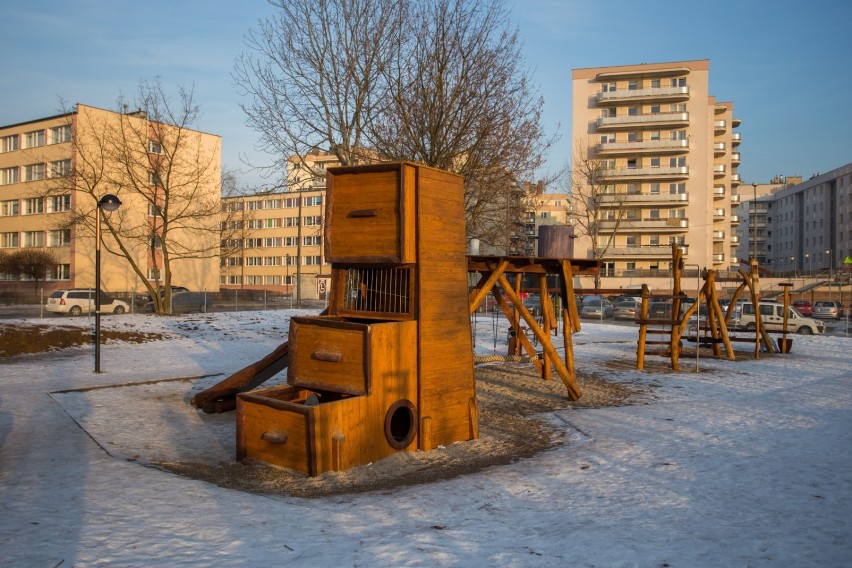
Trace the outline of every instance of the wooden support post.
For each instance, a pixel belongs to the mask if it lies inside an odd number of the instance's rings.
[[[637,369],[640,370],[644,369],[644,360],[646,344],[647,328],[648,310],[648,305],[650,293],[646,284],[642,284],[642,299],[640,311],[640,324],[639,337],[637,351]]]
[[[518,296],[511,287],[504,274],[499,277],[499,283],[505,290],[510,300],[515,308],[515,312],[525,321],[538,340],[541,344],[545,357],[548,357],[568,390],[569,398],[575,400],[579,399],[581,392],[573,377],[571,377],[566,367],[553,347],[549,336],[544,334],[541,328],[520,300]]]
[[[540,374],[542,371],[542,364],[538,357],[534,347],[526,336],[515,331],[516,344],[516,348],[511,355],[518,355],[520,352],[520,345],[524,348],[529,356],[531,357],[535,366]],[[518,311],[513,312],[508,305],[505,300],[496,288],[492,288],[492,293],[498,305],[502,310],[508,321],[513,322],[513,329],[518,329],[519,325],[515,328],[514,319]]]
[[[545,335],[550,337],[552,328],[555,327],[553,312],[553,307],[549,297],[547,285],[546,274],[539,274],[538,279],[540,294],[540,307],[542,315],[542,330]],[[551,365],[548,359],[545,357],[542,367],[542,378],[546,380],[551,380]]]
[[[479,282],[471,293],[469,299],[470,309],[470,313],[474,312],[479,304],[487,295],[495,285],[500,275],[503,274],[509,263],[507,259],[502,259],[493,269],[489,263],[490,273],[482,275]]]

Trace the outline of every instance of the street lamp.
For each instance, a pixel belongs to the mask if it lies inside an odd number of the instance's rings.
[[[753,213],[752,218],[753,240],[753,257],[756,262],[758,257],[757,250],[757,187],[758,183],[752,183],[754,195],[753,196]]]
[[[292,283],[290,283],[289,269],[290,265],[290,258],[291,258],[290,254],[286,254],[286,285],[287,283],[290,299],[290,309],[294,308],[293,307],[293,296]]]
[[[812,277],[812,271],[810,254],[809,253],[805,253],[805,259],[807,260],[808,264],[808,275]]]
[[[795,256],[790,256],[790,263],[794,266],[792,267],[794,275],[795,276],[796,274],[796,269],[795,260]]]
[[[100,374],[100,326],[101,304],[101,265],[100,261],[101,247],[101,219],[102,211],[112,212],[118,209],[121,203],[118,197],[112,194],[104,194],[98,202],[96,216],[96,225],[95,288],[95,372]]]
[[[826,249],[824,253],[828,255],[829,273],[829,300],[832,301],[832,291],[831,287],[833,276],[833,266],[832,249]]]

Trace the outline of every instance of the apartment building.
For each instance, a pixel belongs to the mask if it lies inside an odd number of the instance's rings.
[[[843,269],[844,260],[852,255],[852,162],[804,181],[800,177],[773,179],[774,184],[756,184],[757,206],[746,204],[745,209],[752,214],[752,219],[746,218],[740,226],[741,241],[747,241],[758,253],[758,259],[771,272],[786,275],[833,272]],[[761,195],[761,189],[769,185],[769,191]],[[745,234],[756,235],[756,239],[746,239]]]
[[[768,203],[772,200],[771,195],[802,181],[802,176],[776,176],[767,183],[760,183],[742,184],[739,188],[739,204],[735,212],[740,221],[733,241],[737,246],[737,255],[741,260],[756,258],[760,266],[767,267],[767,236],[772,236],[772,229],[767,223],[769,217],[768,212]]]
[[[171,262],[172,284],[213,291],[218,288],[218,260],[210,255],[218,242],[216,218],[221,184],[221,137],[187,129],[180,129],[180,151],[197,158],[200,165],[191,172],[170,167],[168,182],[162,169],[168,167],[164,149],[177,138],[177,127],[151,121],[143,112],[119,113],[79,104],[71,112],[0,127],[0,249],[6,252],[29,248],[52,251],[58,262],[49,272],[43,288],[95,287],[95,224],[98,198],[107,193],[117,194],[123,205],[110,216],[123,235],[122,239],[139,271],[134,270],[126,257],[120,254],[109,230],[103,232],[101,288],[109,292],[145,291],[138,272],[153,283],[163,278],[162,227],[166,184],[192,186],[192,195],[183,199],[199,211],[190,224],[176,221],[168,238],[181,243]],[[0,274],[0,288],[8,291],[31,290],[33,285],[16,275]],[[123,137],[123,161],[106,149],[119,147],[118,138],[106,138],[121,131]]]
[[[223,232],[227,235],[222,244],[220,285],[222,289],[241,289],[264,290],[303,300],[325,300],[330,284],[330,266],[325,260],[323,240],[323,226],[325,215],[325,170],[340,163],[333,154],[316,150],[301,157],[294,157],[289,160],[286,191],[223,198]]]
[[[569,195],[562,193],[546,193],[533,197],[523,198],[523,210],[522,217],[517,221],[518,228],[514,231],[509,255],[537,256],[538,250],[538,239],[540,227],[550,225],[562,225],[567,226],[569,222]]]
[[[667,276],[671,263],[671,242],[681,246],[686,264],[722,270],[739,266],[735,230],[740,221],[734,211],[739,201],[740,134],[734,130],[741,122],[733,116],[733,103],[717,101],[710,93],[710,62],[705,60],[573,69],[572,138],[575,174],[579,160],[589,160],[597,169],[585,180],[572,180],[575,193],[585,189],[594,195],[585,201],[571,196],[575,218],[588,212],[593,220],[586,229],[575,223],[575,255],[601,259],[603,276]]]

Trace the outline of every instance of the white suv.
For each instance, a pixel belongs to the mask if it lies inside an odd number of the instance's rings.
[[[802,315],[792,307],[788,306],[787,321],[787,333],[816,334],[823,333],[825,328],[822,322]],[[783,305],[776,302],[761,302],[759,305],[763,324],[767,331],[783,332]],[[731,319],[732,327],[752,331],[756,329],[754,304],[747,302],[742,304],[741,310],[736,318]]]
[[[75,316],[94,313],[95,307],[95,289],[72,289],[70,290],[55,290],[48,298],[44,308],[49,312],[69,314]],[[107,313],[122,314],[129,310],[129,305],[123,301],[112,298],[101,290],[101,313]]]

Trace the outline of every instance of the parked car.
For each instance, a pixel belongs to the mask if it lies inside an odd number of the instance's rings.
[[[197,312],[206,313],[211,305],[210,297],[205,293],[186,291],[180,291],[172,294],[171,298],[172,314]],[[154,302],[148,302],[144,308],[146,312],[154,312]]]
[[[580,317],[604,319],[611,318],[614,310],[613,305],[606,299],[599,296],[588,296],[583,299],[582,305],[579,310]]]
[[[794,307],[798,312],[804,316],[812,316],[813,307],[809,301],[803,300],[797,300],[792,303],[792,307]]]
[[[833,319],[837,320],[844,316],[842,305],[838,302],[834,301],[818,301],[813,305],[811,317],[822,319]]]
[[[787,320],[787,332],[806,335],[824,333],[825,327],[822,322],[802,315],[792,307],[788,307]],[[784,326],[783,322],[784,306],[776,302],[759,303],[762,322],[767,331],[783,331]],[[731,327],[753,332],[756,328],[756,324],[754,304],[750,303],[744,303],[739,317],[731,320]]]
[[[71,289],[67,290],[57,290],[50,294],[44,306],[47,312],[66,314],[74,316],[78,316],[95,312],[95,289]],[[127,303],[112,297],[101,290],[100,294],[101,306],[101,313],[123,314],[131,308]]]
[[[641,310],[641,303],[634,300],[623,300],[614,304],[613,314],[613,318],[619,320],[635,320],[640,312]]]
[[[135,300],[137,305],[144,305],[152,301],[152,297],[148,294],[139,294]],[[171,290],[172,294],[180,292],[188,292],[190,289],[180,286],[171,286]],[[161,299],[165,294],[165,287],[161,286],[158,288]]]

